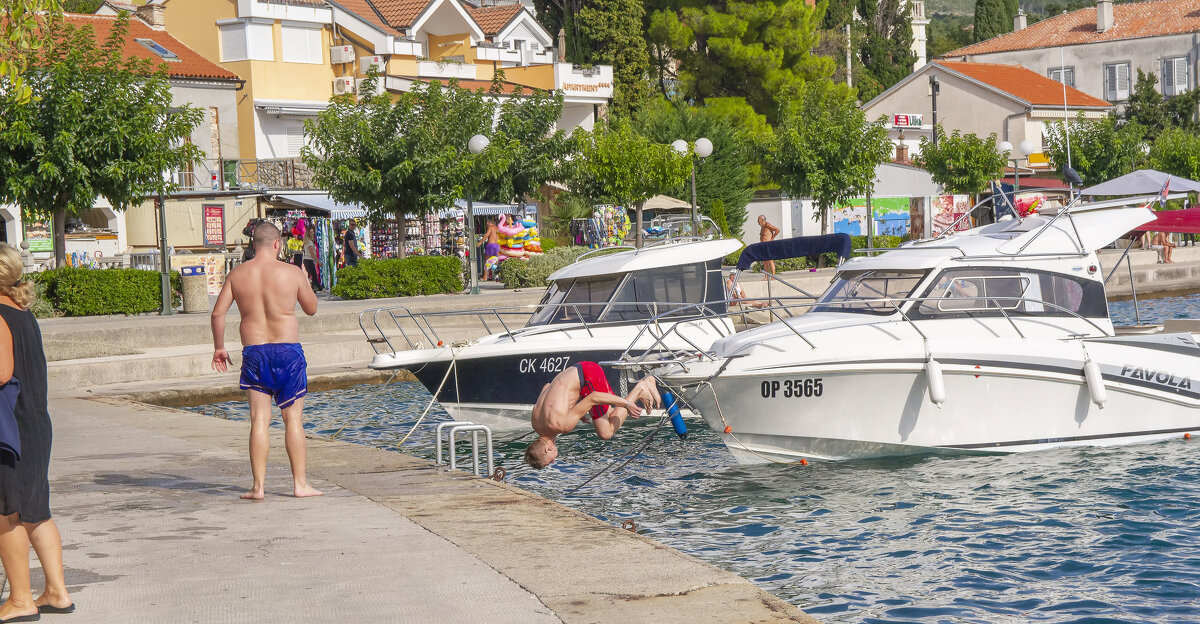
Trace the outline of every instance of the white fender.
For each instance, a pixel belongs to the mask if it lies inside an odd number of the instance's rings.
[[[940,408],[942,404],[946,401],[946,394],[942,369],[939,362],[931,357],[925,363],[925,371],[928,383],[928,393],[931,401]]]
[[[1085,361],[1083,370],[1092,401],[1102,409],[1107,401],[1107,391],[1098,364],[1093,360],[1089,358]]]

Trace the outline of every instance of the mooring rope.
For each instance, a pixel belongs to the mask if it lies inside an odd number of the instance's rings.
[[[451,347],[451,360],[446,372],[437,389],[432,395],[429,403],[421,415],[406,435],[396,444],[397,448],[403,445],[415,431],[423,421],[439,398],[438,397],[456,364],[456,355]]]
[[[615,462],[606,465],[582,483],[564,494],[564,496],[570,496],[589,484],[597,478],[610,470],[615,465],[614,473],[627,465],[647,448],[654,437],[670,417],[669,413],[664,411],[663,415],[652,431],[644,437],[642,442],[639,447],[622,462],[618,466]]]
[[[359,419],[367,413],[372,408],[368,406],[356,414],[354,418],[346,419],[337,431],[330,435],[330,439],[336,439],[341,433],[350,423]],[[396,378],[400,371],[398,368],[388,380],[379,386],[374,393],[377,395],[382,395],[384,389]],[[377,398],[373,394],[371,398]]]

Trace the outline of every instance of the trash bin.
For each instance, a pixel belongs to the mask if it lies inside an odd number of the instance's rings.
[[[181,268],[182,293],[183,313],[203,313],[209,311],[208,288],[208,280],[203,266],[187,266]]]

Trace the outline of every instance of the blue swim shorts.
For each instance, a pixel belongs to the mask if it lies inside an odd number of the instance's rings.
[[[299,343],[270,343],[243,347],[240,388],[252,390],[272,396],[281,409],[291,406],[293,402],[305,395],[307,391],[307,366],[302,347]]]

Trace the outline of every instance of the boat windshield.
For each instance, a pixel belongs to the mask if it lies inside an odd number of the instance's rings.
[[[725,314],[724,293],[720,275],[720,258],[708,262],[652,268],[624,274],[560,280],[550,286],[537,311],[528,322],[530,326],[580,322],[605,323],[641,322],[678,309],[680,319],[701,316],[701,311],[691,304],[700,304],[712,299],[716,300],[709,308],[710,313]]]
[[[924,300],[911,311],[912,318],[937,318],[1007,316],[1069,316],[1076,314],[1088,318],[1104,318],[1108,316],[1106,299],[1102,283],[1082,277],[1032,269],[1001,267],[981,267],[948,269],[940,273],[923,295]]]
[[[910,296],[916,287],[926,275],[925,271],[867,270],[863,271],[846,271],[839,273],[829,288],[820,298],[817,305],[811,309],[815,312],[841,312],[886,315],[894,313],[896,309],[894,305],[880,299],[889,298],[902,299]]]

